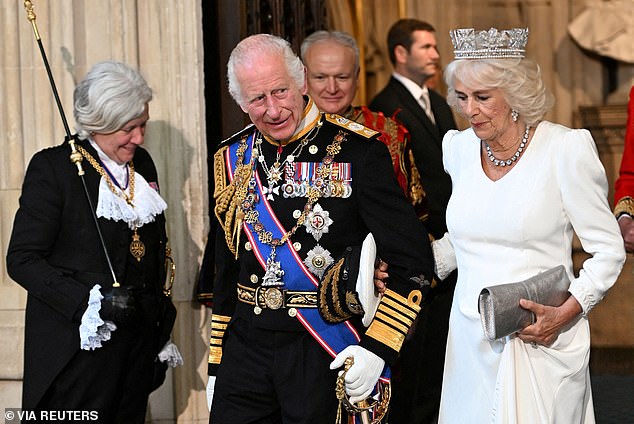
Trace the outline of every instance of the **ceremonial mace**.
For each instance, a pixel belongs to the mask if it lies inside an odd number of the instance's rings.
[[[113,281],[112,287],[116,288],[120,287],[115,274],[96,215],[95,209],[88,190],[84,176],[84,171],[81,163],[83,159],[82,155],[77,150],[75,144],[77,136],[71,134],[69,127],[49,64],[36,23],[36,16],[33,10],[33,5],[31,0],[24,0],[24,5],[27,15],[27,19],[31,22],[36,40],[44,63],[52,90],[61,118],[66,133],[65,140],[69,143],[71,150],[70,160],[75,164],[78,170],[78,174],[82,182],[84,190],[97,231],[100,241]]]

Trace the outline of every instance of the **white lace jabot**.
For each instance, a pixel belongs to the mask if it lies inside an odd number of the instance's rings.
[[[160,214],[167,208],[167,204],[157,191],[150,187],[147,181],[135,170],[135,185],[133,206],[129,205],[123,198],[114,194],[103,177],[100,181],[97,209],[97,216],[116,221],[124,220],[132,230],[154,221],[156,216]],[[108,157],[93,140],[89,141],[98,153],[100,159],[120,185],[125,193],[129,194],[128,173],[128,164],[120,165]]]

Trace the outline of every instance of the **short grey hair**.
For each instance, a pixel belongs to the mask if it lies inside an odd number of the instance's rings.
[[[360,63],[359,62],[359,49],[355,39],[348,33],[340,31],[329,31],[321,30],[312,33],[312,34],[305,38],[301,45],[300,52],[301,50],[301,57],[305,64],[306,55],[309,49],[314,45],[320,42],[328,41],[332,41],[337,43],[344,47],[352,49],[354,54],[354,70],[355,74],[359,72]]]
[[[448,87],[447,102],[456,109],[458,101],[455,91],[455,83],[457,79],[469,87],[483,86],[492,89],[497,88],[501,89],[510,108],[517,111],[522,121],[532,126],[539,122],[554,104],[554,98],[551,92],[544,86],[540,66],[530,59],[487,59],[477,60],[462,59],[452,61],[445,70],[444,75]]]
[[[261,55],[279,56],[284,58],[285,65],[289,75],[300,89],[304,86],[305,80],[305,75],[304,66],[300,59],[293,51],[289,42],[277,36],[269,34],[257,34],[248,37],[239,42],[232,51],[229,58],[227,66],[228,90],[233,99],[241,106],[245,106],[245,100],[236,73],[236,69],[248,62],[254,57]]]
[[[152,91],[145,80],[138,71],[123,63],[112,61],[104,61],[94,65],[74,90],[74,114],[77,132],[80,138],[85,139],[93,132],[104,133],[111,133],[120,129],[128,122],[142,115],[146,106],[152,99]]]

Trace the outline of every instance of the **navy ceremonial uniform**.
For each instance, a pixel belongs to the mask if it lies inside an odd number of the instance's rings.
[[[275,140],[266,140],[252,125],[221,145],[215,157],[215,185],[216,215],[220,223],[216,241],[216,272],[208,373],[217,377],[210,420],[215,424],[234,422],[286,422],[301,423],[334,422],[337,406],[334,388],[337,372],[328,369],[329,364],[338,351],[328,332],[335,326],[359,338],[359,345],[380,356],[389,364],[395,361],[406,334],[420,309],[421,291],[433,277],[433,260],[427,232],[396,182],[388,149],[376,138],[378,133],[337,115],[320,115],[310,98],[304,113],[305,127],[299,129],[299,137],[281,148]],[[379,256],[390,264],[390,283],[372,323],[366,329],[357,317],[336,325],[325,322],[316,303],[318,281],[326,268],[344,253],[349,246],[359,246],[370,231],[374,235]],[[289,285],[292,280],[313,290],[297,290]],[[268,235],[273,227],[281,228],[276,241]]]

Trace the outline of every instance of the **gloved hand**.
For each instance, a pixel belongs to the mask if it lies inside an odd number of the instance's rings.
[[[211,411],[211,407],[213,398],[216,376],[209,376],[207,385],[206,387],[207,403],[209,411]]]
[[[346,392],[350,397],[350,402],[353,403],[364,400],[370,395],[380,376],[385,364],[384,360],[375,354],[362,347],[356,345],[352,345],[347,347],[337,355],[330,365],[330,369],[336,369],[342,367],[347,357],[354,357],[354,363],[347,372],[344,380],[345,384]]]
[[[103,298],[101,301],[101,308],[99,312],[100,317],[105,321],[111,321],[116,324],[123,325],[130,324],[134,318],[137,312],[136,303],[133,292],[126,287],[111,287],[103,291]]]

